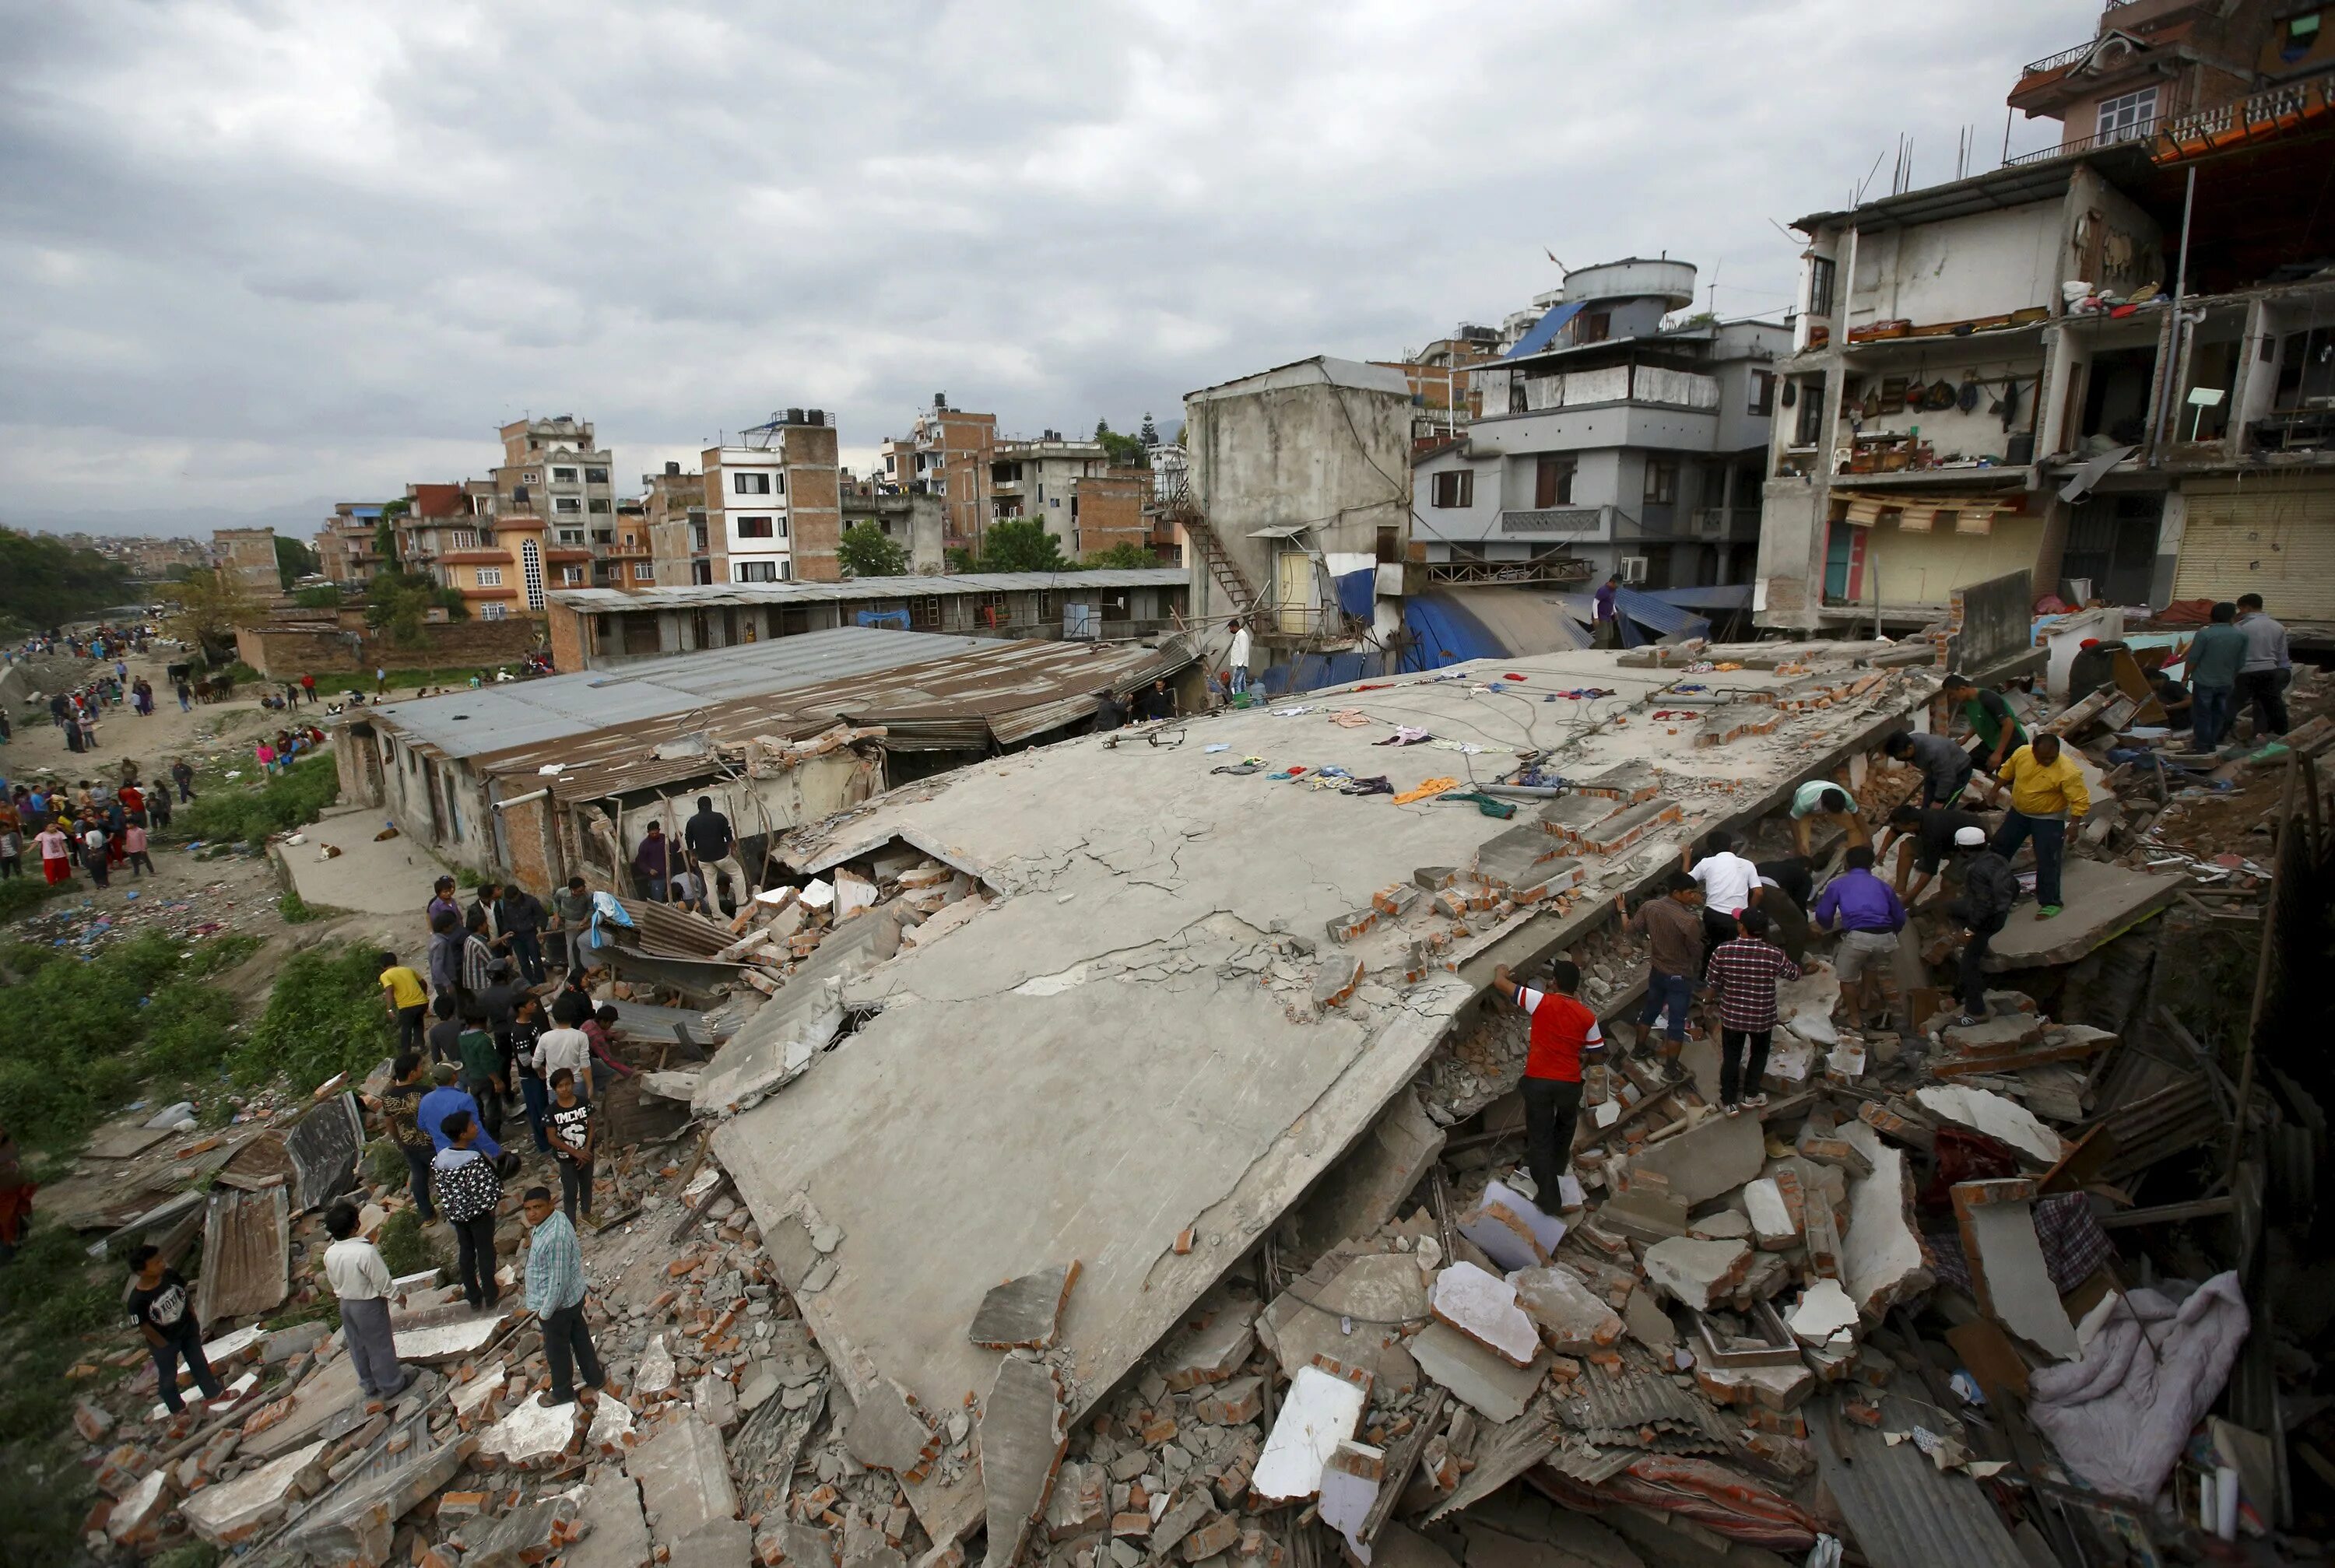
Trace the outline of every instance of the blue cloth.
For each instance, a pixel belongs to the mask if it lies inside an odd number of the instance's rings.
[[[1662,1020],[1666,1010],[1669,1019],[1666,1033],[1673,1040],[1684,1040],[1691,995],[1691,985],[1688,976],[1666,974],[1657,970],[1650,970],[1645,1002],[1639,1021],[1640,1029],[1650,1030]]]
[[[580,1260],[580,1249],[575,1227],[563,1212],[556,1210],[532,1231],[525,1277],[525,1302],[527,1308],[541,1316],[578,1303],[585,1294],[586,1283]]]
[[[442,1085],[423,1095],[416,1109],[417,1122],[440,1151],[449,1147],[449,1141],[441,1128],[443,1119],[457,1110],[468,1111],[478,1128],[473,1147],[490,1158],[499,1159],[503,1151],[486,1129],[478,1103],[470,1093],[456,1086]]]
[[[1897,932],[1904,927],[1906,918],[1905,909],[1894,888],[1866,869],[1852,869],[1833,879],[1820,895],[1813,913],[1813,924],[1821,928],[1876,932]]]
[[[1334,579],[1340,609],[1342,615],[1367,621],[1372,617],[1375,594],[1376,569],[1374,566],[1340,576]]]

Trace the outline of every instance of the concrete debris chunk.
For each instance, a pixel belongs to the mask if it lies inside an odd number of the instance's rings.
[[[1372,1545],[1361,1530],[1378,1498],[1384,1475],[1384,1449],[1348,1439],[1340,1443],[1324,1467],[1320,1487],[1318,1506],[1321,1522],[1342,1534],[1356,1560],[1368,1566],[1372,1561]]]
[[[1372,1253],[1353,1260],[1324,1284],[1311,1274],[1274,1299],[1258,1320],[1259,1336],[1274,1352],[1285,1376],[1293,1379],[1319,1354],[1369,1367],[1382,1377],[1396,1370],[1387,1363],[1401,1351],[1404,1324],[1429,1318],[1429,1284],[1414,1254]],[[1346,1335],[1341,1321],[1352,1319],[1354,1332]]]
[[[1796,1338],[1813,1348],[1844,1348],[1852,1341],[1858,1318],[1856,1306],[1837,1280],[1819,1278],[1812,1282],[1785,1321]]]
[[[545,1466],[577,1450],[579,1431],[585,1446],[596,1449],[619,1447],[633,1426],[631,1413],[621,1400],[603,1397],[588,1414],[580,1402],[553,1407],[533,1393],[524,1393],[511,1408],[480,1437],[479,1454],[520,1468]]]
[[[2065,1147],[2059,1136],[2016,1101],[1986,1089],[1955,1084],[1925,1086],[1916,1089],[1914,1098],[1922,1109],[1937,1119],[1984,1134],[2006,1145],[2030,1165],[2047,1168],[2059,1161]]]
[[[938,1446],[935,1433],[914,1407],[908,1394],[890,1379],[878,1379],[869,1389],[860,1390],[843,1436],[848,1450],[861,1463],[872,1468],[888,1470],[904,1476],[921,1469]]]
[[[1289,1387],[1276,1419],[1250,1479],[1253,1491],[1268,1505],[1308,1500],[1319,1494],[1323,1468],[1340,1443],[1352,1437],[1368,1402],[1367,1388],[1313,1366],[1301,1367]],[[1465,1341],[1456,1331],[1445,1331]]]
[[[653,1556],[653,1546],[637,1485],[614,1465],[601,1466],[590,1482],[577,1515],[577,1524],[585,1538],[562,1554],[561,1568],[644,1568]],[[802,1568],[832,1568],[831,1563],[822,1563]]]
[[[1180,1393],[1228,1379],[1238,1372],[1256,1346],[1259,1307],[1255,1302],[1235,1302],[1218,1292],[1205,1298],[1195,1315],[1206,1315],[1206,1321],[1174,1345],[1159,1368],[1168,1390]]]
[[[634,1390],[640,1395],[663,1393],[673,1387],[677,1374],[675,1363],[662,1334],[652,1335],[649,1345],[635,1372]]]
[[[1044,1512],[1047,1538],[1057,1543],[1090,1534],[1105,1526],[1109,1515],[1109,1476],[1101,1464],[1073,1464],[1061,1466]]]
[[[1001,1363],[980,1418],[981,1474],[986,1522],[986,1568],[1012,1568],[1043,1513],[1068,1442],[1067,1417],[1055,1372],[1043,1363],[1021,1355],[1010,1355]]]
[[[556,1494],[519,1505],[475,1531],[466,1528],[464,1534],[469,1544],[461,1558],[465,1568],[531,1568],[547,1560],[565,1538],[568,1524],[576,1515],[577,1501],[566,1494]],[[677,1551],[673,1561],[677,1565],[684,1562]]]
[[[1501,1268],[1512,1270],[1548,1263],[1565,1233],[1565,1224],[1497,1178],[1487,1184],[1479,1204],[1458,1220],[1459,1232],[1484,1250]]]
[[[967,1333],[973,1343],[995,1350],[1051,1348],[1055,1341],[1061,1314],[1080,1273],[1080,1262],[1073,1260],[1010,1280],[987,1292]]]
[[[2033,1223],[2034,1183],[2020,1179],[1958,1183],[1950,1191],[1978,1306],[2013,1335],[2057,1360],[2072,1360],[2079,1354],[2078,1336],[2051,1279]]]
[[[642,1505],[650,1520],[654,1541],[672,1550],[705,1524],[736,1518],[738,1505],[722,1445],[712,1429],[693,1415],[665,1421],[625,1456],[624,1471],[639,1485]]]
[[[245,1542],[278,1518],[297,1494],[322,1485],[325,1476],[322,1456],[328,1444],[323,1439],[285,1455],[228,1481],[204,1487],[184,1499],[179,1511],[196,1536],[215,1546],[228,1548]]]
[[[1542,1349],[1534,1321],[1517,1303],[1518,1292],[1513,1284],[1469,1262],[1462,1261],[1447,1267],[1437,1277],[1429,1298],[1434,1317],[1465,1333],[1520,1368],[1530,1366]]]
[[[1431,1323],[1409,1343],[1421,1372],[1489,1420],[1503,1423],[1520,1417],[1534,1392],[1546,1378],[1546,1356],[1537,1358],[1530,1368],[1520,1369],[1449,1325],[1438,1321]]]
[[[1933,1283],[1913,1215],[1913,1186],[1904,1151],[1883,1144],[1863,1122],[1846,1125],[1843,1135],[1854,1141],[1864,1137],[1864,1151],[1873,1166],[1873,1174],[1849,1184],[1846,1233],[1840,1240],[1840,1279],[1865,1318],[1876,1321],[1894,1304]]]
[[[1662,1290],[1684,1305],[1705,1312],[1743,1280],[1751,1261],[1751,1249],[1739,1241],[1700,1241],[1680,1236],[1657,1243],[1645,1253],[1642,1270],[1650,1285]]]
[[[1560,1352],[1580,1352],[1608,1348],[1617,1341],[1624,1331],[1623,1320],[1569,1265],[1559,1263],[1518,1271],[1507,1276],[1521,1307],[1539,1327],[1547,1344]]]
[[[1799,1237],[1798,1226],[1775,1179],[1765,1177],[1748,1183],[1743,1191],[1746,1211],[1757,1245],[1764,1251],[1782,1251],[1794,1245]]]
[[[1623,1162],[1624,1186],[1657,1176],[1664,1193],[1691,1208],[1759,1177],[1766,1157],[1762,1124],[1755,1118],[1710,1115],[1683,1131],[1647,1146]]]

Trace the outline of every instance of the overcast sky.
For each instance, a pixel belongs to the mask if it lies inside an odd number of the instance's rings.
[[[279,524],[323,503],[485,473],[499,423],[530,411],[592,418],[625,482],[789,404],[835,409],[855,467],[940,390],[1015,433],[1177,418],[1183,392],[1316,353],[1388,358],[1470,321],[1493,323],[1560,281],[1555,266],[1663,252],[1696,262],[1726,316],[1782,310],[1797,249],[1775,224],[1839,204],[1903,131],[1914,133],[1918,183],[1951,179],[1958,128],[1972,126],[1985,167],[2001,156],[2006,93],[2022,63],[2088,37],[2098,1],[1543,0],[1536,4],[1303,3],[729,4],[184,4],[165,0],[0,0],[11,63],[0,128],[0,521],[81,525],[92,511],[247,511]],[[2052,122],[2018,121],[2014,152],[2055,140]]]

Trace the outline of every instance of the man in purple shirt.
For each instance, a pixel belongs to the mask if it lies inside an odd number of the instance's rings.
[[[1620,631],[1615,601],[1621,581],[1619,575],[1611,575],[1594,595],[1594,618],[1593,645],[1599,648],[1617,647],[1620,644]]]
[[[1843,935],[1834,961],[1856,1028],[1865,1026],[1866,980],[1878,978],[1898,946],[1898,934],[1907,922],[1902,899],[1888,883],[1873,875],[1874,855],[1869,846],[1856,846],[1846,852],[1844,873],[1826,885],[1813,911],[1812,924],[1819,930],[1839,929]]]

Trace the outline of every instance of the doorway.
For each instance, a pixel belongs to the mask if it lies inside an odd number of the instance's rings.
[[[2156,555],[2164,498],[2157,494],[2094,495],[2077,504],[2071,518],[2061,568],[2062,580],[2088,579],[2092,594],[2112,605],[2141,605],[2148,603]]]

